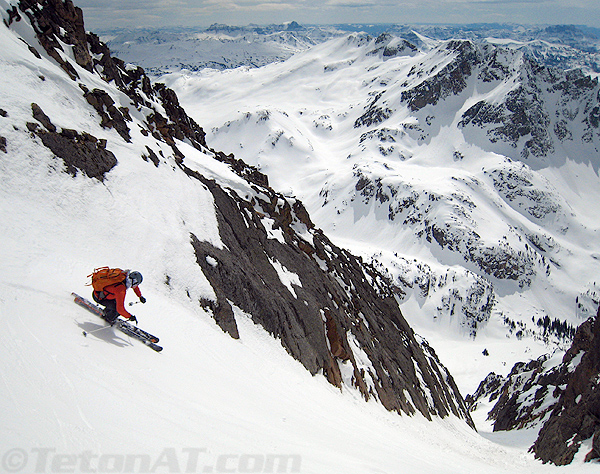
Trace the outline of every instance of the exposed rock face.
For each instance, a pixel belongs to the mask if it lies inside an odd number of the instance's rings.
[[[357,178],[356,189],[366,204],[375,200],[388,207],[389,220],[403,220],[403,225],[413,227],[418,237],[424,237],[430,243],[435,242],[443,249],[461,254],[464,259],[473,263],[485,273],[500,279],[508,279],[516,281],[523,287],[529,284],[541,259],[532,253],[523,253],[502,242],[490,243],[483,241],[469,218],[475,206],[468,198],[457,193],[451,196],[445,196],[435,193],[417,190],[410,183],[384,184],[381,179],[374,178],[366,171],[358,169],[354,172]],[[452,223],[441,221],[436,211],[440,205],[448,205],[456,217]],[[519,191],[514,185],[509,188],[515,193]],[[465,222],[456,226],[455,222]]]
[[[569,464],[585,440],[594,439],[593,450],[587,455],[589,461],[599,456],[597,448],[600,427],[600,329],[599,317],[587,319],[577,330],[571,347],[560,361],[553,360],[550,356],[543,356],[526,364],[517,363],[506,378],[491,373],[480,385],[476,393],[467,397],[467,404],[472,408],[485,397],[489,401],[498,400],[487,418],[495,420],[494,430],[508,430],[534,427],[543,424],[538,437],[531,449],[540,460],[560,465]]]
[[[64,51],[59,41],[73,46],[73,54],[77,64],[89,71],[92,71],[92,59],[87,47],[82,10],[70,1],[46,0],[42,2],[35,0],[21,0],[18,7],[30,20],[39,41],[48,54],[59,63],[73,80],[79,77],[73,66],[63,59],[59,53]]]
[[[84,172],[88,177],[103,180],[105,175],[109,171],[117,164],[117,160],[113,153],[105,149],[107,140],[99,140],[88,133],[80,134],[76,130],[64,129],[59,132],[47,116],[37,104],[32,104],[33,117],[44,126],[45,130],[40,128],[36,123],[27,123],[29,130],[37,135],[48,148],[58,157],[63,158],[68,173],[75,175],[79,169]]]
[[[481,56],[471,41],[449,41],[445,46],[446,50],[455,54],[456,56],[455,60],[443,68],[432,77],[421,82],[417,85],[402,94],[402,101],[407,103],[410,110],[414,112],[423,108],[427,105],[435,105],[448,96],[460,94],[467,86],[467,80],[472,73],[472,69],[479,61]],[[409,73],[408,77],[421,73],[419,69],[415,69]]]
[[[130,132],[125,119],[128,115],[128,111],[123,108],[121,110],[117,109],[114,101],[107,92],[99,89],[95,89],[90,92],[85,86],[80,86],[84,92],[84,96],[90,105],[92,105],[101,118],[101,125],[106,128],[114,128],[125,141],[130,142]]]
[[[463,113],[459,126],[467,131],[472,127],[477,127],[486,131],[487,138],[495,150],[495,144],[507,143],[519,153],[518,157],[534,168],[538,168],[546,163],[546,158],[554,153],[559,144],[579,143],[586,144],[597,143],[599,135],[598,79],[583,75],[580,70],[562,71],[542,66],[530,60],[523,59],[521,67],[515,76],[518,82],[501,103],[489,103],[484,100],[478,102]]]
[[[528,363],[516,363],[509,375],[505,378],[492,373],[482,382],[475,393],[468,396],[469,406],[474,407],[483,397],[491,401],[498,400],[488,415],[488,419],[494,420],[494,431],[501,431],[534,427],[547,418],[562,390],[561,386],[568,380],[569,372],[569,367],[565,365],[552,366],[552,359],[548,356],[543,356]]]
[[[549,418],[540,431],[538,438],[532,447],[536,457],[545,462],[551,462],[558,465],[569,464],[581,446],[582,442],[595,436],[596,441],[594,448],[596,456],[600,454],[597,449],[598,443],[596,434],[600,429],[600,310],[595,319],[589,319],[578,330],[572,346],[563,359],[563,364],[571,364],[577,366],[569,379],[566,387],[555,406]],[[592,452],[590,459],[595,456]]]
[[[198,176],[212,192],[215,200],[221,238],[226,249],[218,249],[191,236],[198,263],[218,295],[215,317],[221,328],[237,337],[237,329],[229,301],[252,316],[254,320],[282,341],[283,346],[313,374],[322,370],[331,383],[341,387],[344,381],[358,388],[366,399],[373,397],[381,401],[388,409],[411,414],[418,410],[425,416],[455,414],[472,423],[465,413],[463,402],[456,397],[457,389],[451,377],[439,363],[433,351],[425,342],[419,342],[401,314],[389,284],[373,268],[333,245],[318,229],[310,231],[312,243],[299,236],[294,229],[302,227],[309,232],[311,223],[301,222],[295,210],[278,195],[267,189],[260,190],[271,199],[249,203]]]
[[[495,83],[505,82],[509,89],[501,100],[480,100],[470,106],[459,116],[458,127],[472,140],[487,150],[505,150],[507,144],[516,151],[511,157],[524,160],[535,169],[542,166],[559,145],[573,143],[592,144],[600,140],[600,107],[598,103],[599,84],[597,78],[586,77],[580,70],[564,71],[545,66],[524,56],[522,52],[505,50],[489,45],[476,44],[467,40],[450,40],[437,47],[430,53],[428,61],[414,66],[408,73],[402,86],[401,101],[419,120],[412,133],[420,142],[430,139],[429,129],[437,130],[438,125],[435,111],[430,106],[437,106],[447,99],[471,96],[468,92],[475,84],[484,89]],[[355,126],[369,126],[383,122],[394,114],[399,106],[389,97],[388,90],[373,91],[374,98],[366,107],[365,114],[357,120]],[[473,133],[474,129],[485,130],[485,142]],[[451,58],[451,61],[439,62],[440,57]]]
[[[592,449],[587,455],[585,459],[586,463],[595,460],[600,459],[600,429],[595,432],[595,433],[593,438]]]
[[[286,198],[269,188],[267,176],[232,156],[207,148],[203,130],[182,109],[175,94],[163,85],[151,85],[141,68],[129,68],[113,57],[96,35],[85,35],[81,13],[69,0],[47,0],[42,2],[24,1],[11,10],[10,21],[23,21],[23,15],[34,25],[38,40],[48,55],[60,64],[71,79],[76,79],[84,69],[106,80],[106,87],[89,86],[80,78],[81,102],[107,131],[108,138],[100,140],[83,130],[62,129],[36,104],[31,105],[33,120],[24,126],[66,164],[66,171],[73,174],[81,171],[90,177],[103,180],[118,163],[110,148],[115,141],[128,142],[131,150],[141,133],[140,158],[163,167],[163,143],[173,150],[169,171],[185,174],[212,193],[223,247],[218,249],[195,235],[190,235],[197,262],[214,290],[215,300],[200,300],[201,305],[212,313],[218,325],[233,337],[239,337],[236,320],[237,307],[281,341],[282,345],[313,374],[322,372],[334,386],[358,389],[364,398],[378,400],[388,409],[407,414],[420,413],[426,417],[455,415],[474,426],[456,385],[429,345],[415,335],[401,314],[392,286],[375,268],[332,244],[322,232],[314,228],[307,211],[299,201]],[[181,143],[193,146],[206,157],[222,161],[249,183],[248,194],[241,195],[187,166]],[[62,44],[72,45],[76,61],[59,54]]]
[[[122,61],[111,56],[109,50],[94,34],[85,32],[81,9],[74,6],[71,0],[46,0],[42,2],[24,0],[19,3],[19,10],[15,7],[10,11],[8,26],[13,22],[22,20],[22,13],[29,19],[35,31],[37,39],[48,55],[59,63],[72,80],[80,79],[76,69],[66,58],[61,43],[71,46],[76,64],[99,75],[108,83],[113,83],[119,91],[124,93],[130,101],[125,105],[111,88],[90,90],[83,83],[79,84],[84,97],[100,117],[100,122],[103,127],[114,130],[127,142],[131,142],[131,131],[128,124],[131,120],[129,107],[135,107],[146,116],[146,128],[142,132],[172,146],[175,154],[181,158],[182,154],[175,145],[175,139],[181,140],[188,139],[194,148],[206,149],[205,132],[182,109],[174,92],[161,84],[154,86],[141,68],[130,68]],[[68,147],[64,140],[74,140],[63,135],[60,139],[46,137],[44,143],[56,153],[55,149]],[[99,162],[97,171],[87,175],[101,178],[111,167]],[[29,45],[34,55],[40,56],[33,46]],[[87,131],[76,131],[77,134],[85,136]],[[159,109],[164,110],[168,116],[164,118]],[[72,160],[71,164],[77,168],[75,162],[80,160]],[[71,147],[77,148],[77,143],[71,143]],[[89,162],[85,171],[90,171]],[[51,123],[51,117],[46,120]],[[54,133],[53,129],[47,132]]]

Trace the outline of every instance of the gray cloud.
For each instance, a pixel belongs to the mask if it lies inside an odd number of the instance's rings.
[[[74,0],[75,4],[83,9],[87,29],[115,27],[157,26],[206,26],[215,22],[236,25],[279,23],[294,20],[303,23],[321,24],[330,23],[455,23],[500,22],[543,24],[581,24],[600,27],[600,2],[595,0],[367,0],[146,0]]]

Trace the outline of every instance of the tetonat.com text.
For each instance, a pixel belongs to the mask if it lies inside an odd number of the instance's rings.
[[[210,473],[214,474],[237,473],[300,473],[302,457],[296,454],[213,454],[204,448],[165,448],[159,453],[153,455],[147,454],[98,454],[91,451],[83,451],[79,453],[65,453],[53,448],[33,448],[29,449],[13,448],[0,453],[0,473],[7,473],[96,473],[100,474],[107,473],[139,474],[146,473],[166,474],[175,473]]]

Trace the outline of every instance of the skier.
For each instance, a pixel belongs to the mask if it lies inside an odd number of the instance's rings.
[[[124,280],[107,286],[100,291],[94,290],[92,294],[94,301],[105,307],[103,318],[112,326],[120,315],[131,322],[137,322],[136,317],[128,312],[125,308],[125,296],[128,288],[133,288],[133,290],[138,297],[141,303],[145,303],[146,299],[142,295],[139,285],[142,281],[142,276],[139,272],[127,270]]]

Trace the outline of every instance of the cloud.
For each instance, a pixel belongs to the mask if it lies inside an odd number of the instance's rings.
[[[273,11],[292,10],[298,7],[297,3],[284,2],[273,0],[264,0],[260,1],[246,0],[226,1],[210,0],[205,3],[212,5],[215,10],[225,11]]]
[[[361,0],[326,0],[325,5],[333,7],[348,7],[352,8],[371,7],[385,3],[383,2],[377,2],[374,0],[367,1]]]
[[[600,2],[596,0],[74,0],[75,4],[83,8],[87,28],[97,28],[151,26],[206,26],[214,22],[236,25],[279,23],[294,20],[304,24],[347,23],[463,23],[486,22],[538,23],[559,24],[584,24],[600,27]]]

